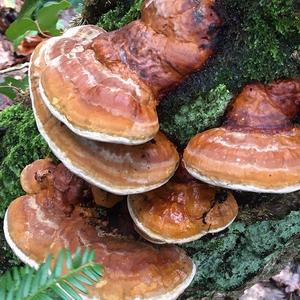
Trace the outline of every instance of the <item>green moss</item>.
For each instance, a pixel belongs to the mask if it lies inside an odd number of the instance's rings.
[[[274,258],[275,253],[285,248],[292,237],[300,234],[300,211],[293,212],[283,219],[275,221],[263,221],[247,226],[240,222],[236,222],[230,226],[228,231],[213,238],[208,237],[186,245],[185,248],[192,256],[197,268],[197,272],[194,280],[192,284],[188,289],[182,299],[198,299],[202,297],[212,295],[215,291],[224,292],[236,289],[252,277],[269,262]]]
[[[182,146],[186,144],[191,137],[209,127],[213,124],[215,125],[219,123],[220,119],[223,115],[229,101],[232,97],[231,93],[227,89],[225,85],[221,84],[216,87],[217,88],[211,90],[207,93],[199,93],[195,101],[181,106],[176,115],[168,119],[168,122],[164,121],[161,122],[161,126],[162,130],[168,132],[177,143],[178,146]]]
[[[35,160],[50,155],[50,151],[47,145],[40,135],[37,130],[32,110],[20,104],[17,104],[6,109],[0,113],[0,128],[5,129],[5,133],[0,138],[0,217],[3,217],[6,209],[10,202],[15,198],[23,194],[20,184],[20,173],[25,166]]]
[[[117,4],[115,8],[106,13],[101,16],[97,24],[99,26],[109,31],[117,29],[134,20],[138,19],[140,15],[140,10],[142,5],[144,1],[142,0],[136,0],[134,1],[117,1]]]

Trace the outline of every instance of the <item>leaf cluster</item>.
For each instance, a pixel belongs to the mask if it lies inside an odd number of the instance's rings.
[[[4,82],[1,82],[0,85],[0,94],[6,95],[6,96],[12,100],[19,94],[25,94],[25,92],[29,85],[28,80],[28,76],[25,76],[23,79],[19,80],[16,79],[12,77],[5,77]],[[1,106],[1,102],[0,104]]]
[[[21,104],[17,104],[10,107],[1,112],[0,113],[0,216],[3,217],[6,209],[10,202],[24,193],[21,188],[19,179],[22,169],[28,164],[37,159],[43,158],[50,155],[50,149],[38,132],[32,110]]]
[[[70,299],[70,295],[75,300],[81,300],[79,293],[87,295],[88,293],[87,286],[91,286],[98,282],[102,275],[103,271],[102,266],[94,262],[95,255],[94,251],[87,249],[82,254],[79,248],[72,257],[70,250],[62,249],[59,254],[52,269],[52,257],[50,254],[45,262],[36,270],[27,266],[18,268],[16,267],[4,274],[0,279],[0,298],[8,300],[49,300],[53,299],[52,294],[66,300]]]
[[[58,18],[61,11],[70,7],[71,3],[66,0],[57,1],[37,0],[25,0],[24,4],[20,13],[18,17],[9,27],[5,33],[8,39],[14,43],[12,44],[16,47],[27,36],[34,36],[40,34],[45,37],[61,35],[61,31],[58,27]]]

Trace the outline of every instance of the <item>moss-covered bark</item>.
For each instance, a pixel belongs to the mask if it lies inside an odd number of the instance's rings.
[[[90,24],[97,24],[107,30],[113,30],[119,28],[133,20],[138,18],[140,14],[140,8],[144,0],[85,0],[84,3],[82,14],[83,21]]]
[[[34,160],[50,155],[50,150],[45,142],[38,132],[32,110],[25,106],[19,104],[10,107],[1,112],[0,113],[0,197],[0,217],[4,216],[6,208],[13,199],[23,194],[20,184],[20,174],[23,168]]]

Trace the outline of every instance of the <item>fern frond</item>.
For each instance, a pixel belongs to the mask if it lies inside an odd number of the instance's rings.
[[[0,299],[13,300],[50,300],[49,293],[53,293],[61,299],[68,300],[70,299],[81,300],[79,293],[88,295],[87,285],[91,286],[100,279],[103,272],[102,266],[94,262],[95,254],[93,250],[86,249],[81,255],[81,249],[77,249],[72,257],[70,250],[62,249],[57,257],[53,268],[51,268],[52,257],[50,254],[44,263],[36,270],[27,266],[19,268],[16,267],[4,274],[0,279]]]

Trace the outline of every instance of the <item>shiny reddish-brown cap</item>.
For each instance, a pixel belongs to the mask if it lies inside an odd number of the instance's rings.
[[[198,179],[211,184],[234,189],[259,192],[278,193],[292,192],[300,189],[300,128],[292,122],[299,111],[300,103],[300,80],[285,80],[268,85],[256,84],[247,85],[240,94],[233,102],[229,109],[226,121],[222,127],[209,130],[195,136],[189,143],[184,153],[184,161],[188,172]]]
[[[183,179],[178,173],[167,184],[155,190],[146,193],[128,196],[128,208],[139,233],[146,239],[155,243],[184,243],[196,240],[209,233],[215,233],[223,230],[233,222],[238,213],[238,206],[233,196],[230,192],[222,191],[218,188],[213,187],[195,180]]]
[[[96,59],[95,54],[89,47],[97,37],[105,33],[100,27],[88,25],[70,29],[61,36],[52,38],[46,41],[34,51],[31,61],[30,81],[37,81],[31,85],[31,90],[39,86],[42,100],[54,116],[66,125],[75,133],[90,139],[127,144],[141,144],[154,137],[159,128],[156,110],[156,103],[152,91],[133,73],[122,69],[126,68],[121,64],[117,70],[112,70],[106,66],[105,62],[101,62]]]
[[[38,128],[41,134],[47,142],[53,152],[70,170],[90,183],[102,189],[117,194],[124,195],[146,191],[159,187],[168,181],[174,173],[177,167],[179,158],[175,147],[161,132],[151,141],[145,144],[133,146],[92,141],[76,135],[51,114],[41,99],[40,89],[36,75],[36,68],[43,64],[40,60],[40,64],[30,69],[31,77],[31,95],[33,108]]]
[[[45,158],[47,159],[40,159],[35,161],[35,163],[26,166],[22,171],[20,176],[20,180],[22,188],[27,194],[34,194],[39,192],[43,188],[43,184],[42,177],[48,175],[55,166],[49,158]],[[48,173],[44,174],[40,172],[40,170],[44,170]]]
[[[107,227],[97,220],[97,215],[93,208],[83,205],[86,185],[83,181],[69,172],[63,165],[59,166],[47,173],[47,169],[38,170],[42,174],[49,174],[42,178],[45,182],[42,190],[35,194],[22,196],[11,203],[7,211],[4,224],[5,235],[9,244],[18,257],[27,264],[36,267],[45,260],[48,254],[52,253],[55,257],[59,252],[61,248],[68,248],[73,252],[79,247],[88,247],[95,250],[95,261],[104,266],[104,274],[99,283],[92,287],[87,287],[89,291],[89,299],[100,299],[104,300],[125,299],[176,299],[190,283],[195,273],[195,268],[192,262],[180,248],[167,246],[158,248],[146,243],[139,242],[128,236],[121,236],[108,231]]]

